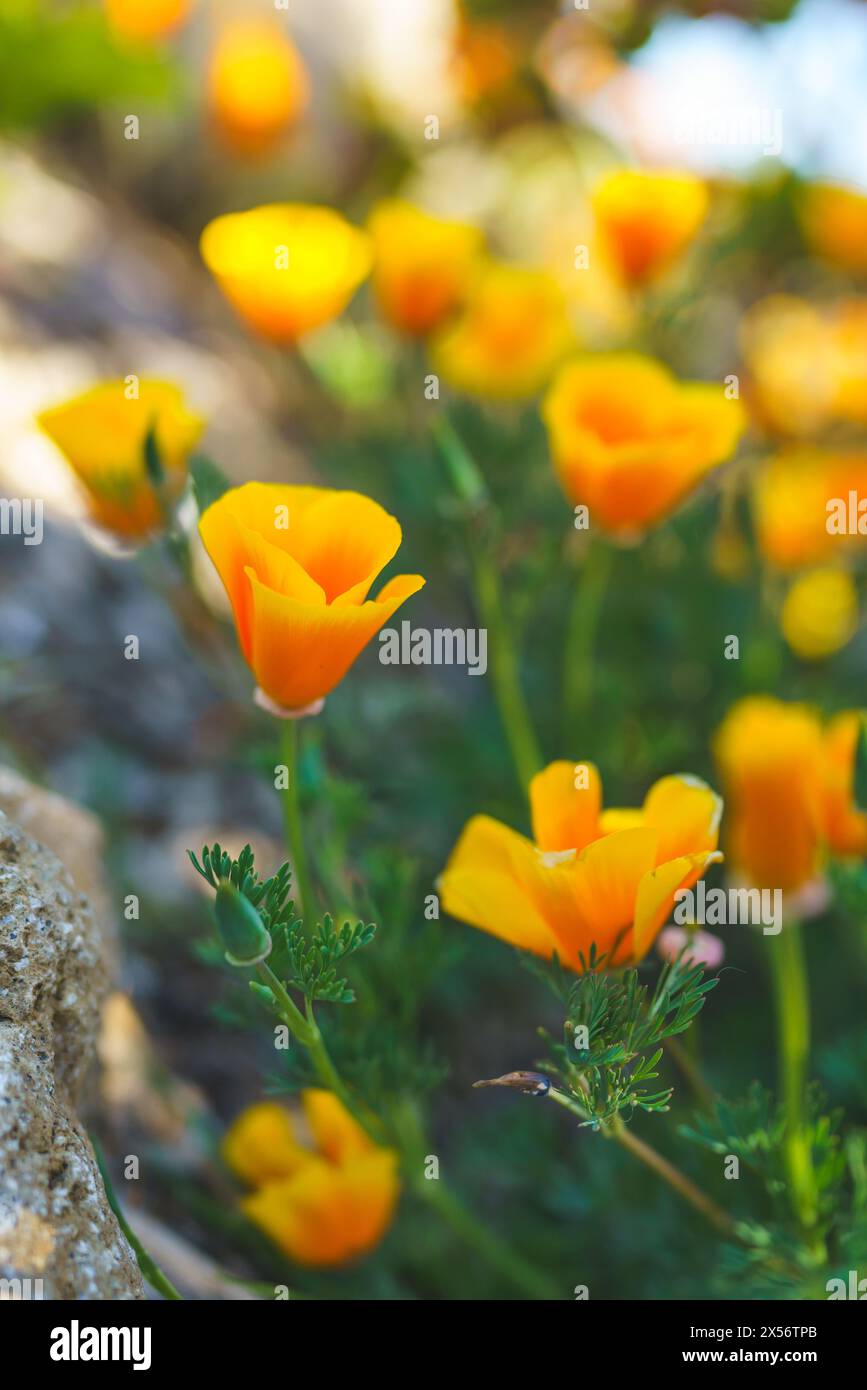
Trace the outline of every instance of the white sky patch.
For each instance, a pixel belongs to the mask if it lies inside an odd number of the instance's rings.
[[[867,189],[867,6],[854,0],[803,0],[788,22],[754,27],[727,16],[713,15],[695,20],[673,15],[660,22],[647,44],[632,58],[627,71],[613,79],[590,105],[589,117],[636,158],[658,165],[680,165],[708,173],[747,171],[760,161],[777,159],[804,174],[832,179]]]

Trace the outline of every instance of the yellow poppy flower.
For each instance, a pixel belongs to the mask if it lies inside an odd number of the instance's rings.
[[[223,1156],[231,1168],[256,1190],[241,1202],[246,1215],[297,1263],[320,1267],[339,1265],[373,1248],[380,1241],[392,1220],[400,1189],[395,1151],[375,1145],[332,1093],[320,1090],[306,1090],[301,1097],[314,1149],[296,1144],[291,1119],[279,1105],[266,1103],[252,1107],[239,1117],[224,1139]]]
[[[801,201],[801,217],[807,239],[814,253],[847,271],[861,274],[867,271],[867,196],[853,189],[831,184],[812,184],[805,189]]]
[[[700,179],[685,173],[660,173],[622,169],[607,174],[593,191],[592,206],[605,246],[621,278],[629,285],[644,285],[667,270],[694,238],[706,216],[709,204],[708,189]]]
[[[722,802],[710,788],[692,776],[668,776],[654,784],[641,808],[601,810],[601,782],[594,766],[561,761],[550,764],[530,783],[533,841],[488,816],[477,816],[466,825],[438,884],[444,908],[453,916],[528,951],[550,958],[555,952],[567,967],[580,970],[579,952],[587,955],[592,944],[606,956],[607,967],[638,961],[647,953],[668,917],[676,890],[689,888],[720,855],[716,849]]]
[[[265,19],[248,18],[229,23],[221,31],[211,56],[207,80],[208,102],[215,128],[225,144],[240,154],[259,155],[271,149],[299,117],[309,101],[309,79],[298,51],[279,24]]]
[[[568,499],[589,508],[591,524],[612,535],[635,537],[663,520],[708,471],[731,455],[745,426],[745,414],[738,400],[726,398],[722,385],[678,382],[661,363],[635,354],[615,353],[578,358],[562,366],[543,401],[542,412],[548,432],[555,469]]]
[[[395,199],[382,201],[373,210],[368,225],[374,248],[373,287],[383,315],[396,328],[411,335],[424,336],[441,324],[465,299],[483,243],[481,231],[468,224],[436,218],[407,202]]]
[[[192,8],[192,0],[103,0],[108,23],[119,37],[133,41],[150,41],[170,34],[183,24]]]
[[[831,568],[821,568],[808,571],[796,579],[784,600],[780,620],[782,632],[789,646],[796,655],[807,661],[822,660],[838,651],[852,639],[858,626],[858,606],[857,591],[852,577],[847,571]]]
[[[534,395],[544,386],[557,364],[575,343],[564,294],[554,278],[544,272],[497,264],[489,266],[477,279],[463,315],[433,340],[431,354],[435,371],[454,387],[471,395],[502,399],[518,399]]]
[[[311,486],[249,483],[227,492],[203,513],[199,523],[202,539],[231,600],[240,647],[270,705],[286,712],[303,712],[319,704],[340,680],[369,641],[407,598],[424,586],[424,579],[418,575],[393,577],[373,600],[367,597],[375,578],[396,554],[403,536],[398,522],[374,501],[358,493]]]
[[[826,778],[825,789],[825,830],[828,846],[833,853],[842,856],[867,856],[867,814],[854,806],[854,772],[857,746],[864,717],[860,711],[845,711],[830,719],[825,732]]]
[[[857,498],[867,503],[867,454],[854,451],[829,452],[803,446],[786,449],[762,462],[756,470],[752,488],[752,511],[757,542],[764,558],[778,569],[791,570],[819,563],[844,546],[864,540],[867,535],[867,515],[864,536],[858,532]],[[850,493],[856,496],[854,517],[850,517]],[[844,517],[844,521],[836,521],[838,510]]]
[[[722,775],[727,805],[727,854],[736,875],[752,886],[793,892],[814,880],[819,868],[823,835],[823,790],[825,765],[822,729],[818,716],[807,706],[785,703],[769,696],[750,696],[733,705],[714,738],[714,752]]]
[[[129,540],[143,539],[163,522],[163,508],[146,469],[145,445],[148,434],[153,430],[164,475],[163,492],[168,501],[178,496],[184,487],[187,460],[203,429],[203,421],[186,407],[181,389],[170,383],[142,378],[138,383],[121,380],[101,383],[69,401],[40,413],[38,423],[66,458],[83,487],[91,517],[96,524]]]
[[[203,230],[200,247],[203,259],[230,303],[250,329],[267,339],[285,345],[338,316],[369,272],[371,261],[370,239],[331,208],[300,204],[275,204],[218,217]]]
[[[761,300],[745,314],[741,327],[742,348],[748,369],[751,400],[757,418],[770,430],[786,436],[812,436],[837,419],[867,424],[867,299],[854,297],[821,307],[790,296],[778,295]]]

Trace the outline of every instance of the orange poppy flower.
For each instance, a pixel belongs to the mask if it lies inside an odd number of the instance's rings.
[[[592,194],[592,206],[603,241],[620,276],[628,285],[641,286],[663,273],[680,255],[694,238],[706,216],[709,203],[707,188],[700,179],[686,173],[664,173],[619,169],[605,175]]]
[[[764,558],[778,569],[791,570],[819,563],[853,544],[862,543],[867,535],[867,515],[864,519],[865,535],[858,533],[858,498],[867,504],[867,454],[856,451],[827,451],[805,446],[792,446],[763,461],[755,472],[752,489],[752,512],[757,542]],[[854,518],[850,518],[850,492],[856,497]],[[838,512],[845,517],[845,529],[841,530],[837,518]],[[853,534],[850,528],[853,519],[856,524]]]
[[[867,814],[854,805],[854,773],[857,747],[864,721],[864,713],[859,711],[845,711],[830,719],[824,737],[826,761],[825,804],[825,830],[828,846],[832,853],[841,856],[864,856],[867,852]]]
[[[249,483],[227,492],[204,512],[199,523],[202,540],[224,584],[232,606],[241,650],[270,706],[286,712],[305,712],[316,706],[335,687],[369,641],[407,598],[423,587],[424,579],[417,575],[392,577],[374,600],[367,597],[374,580],[397,552],[403,536],[398,521],[372,500],[355,492],[308,486]]]
[[[178,498],[185,483],[187,460],[203,430],[203,421],[186,407],[181,389],[171,383],[141,378],[136,384],[123,380],[102,383],[63,404],[41,412],[37,422],[63,454],[82,485],[91,518],[99,526],[129,540],[141,540],[164,522],[163,501],[157,494],[147,469],[144,445],[151,430],[154,435],[163,472],[163,500]]]
[[[608,967],[636,962],[646,954],[669,916],[676,890],[692,887],[710,863],[722,859],[716,847],[722,801],[699,779],[681,775],[664,777],[652,787],[641,808],[602,810],[599,773],[591,764],[551,763],[530,783],[533,841],[488,816],[475,816],[464,829],[438,884],[444,908],[453,916],[528,951],[550,958],[555,952],[567,967],[580,970],[579,952],[586,957],[592,944],[606,956]]]
[[[867,272],[867,196],[858,190],[831,184],[812,184],[804,190],[801,201],[801,217],[808,242],[816,254],[847,271],[857,273]]]
[[[227,146],[239,154],[260,155],[271,149],[294,123],[309,101],[309,80],[299,53],[280,25],[272,20],[249,18],[229,23],[222,29],[211,57],[207,80],[209,109],[217,132]]]
[[[373,287],[383,315],[395,328],[412,335],[423,336],[442,323],[466,297],[483,243],[481,230],[468,224],[436,218],[407,202],[395,199],[379,202],[367,222],[374,246]]]
[[[223,1157],[236,1174],[256,1190],[241,1203],[246,1215],[297,1263],[309,1266],[336,1266],[365,1253],[379,1243],[391,1222],[401,1187],[397,1172],[398,1156],[393,1150],[375,1145],[332,1092],[315,1089],[301,1092],[305,1118],[315,1146],[311,1149],[297,1140],[292,1119],[280,1104],[266,1103],[252,1106],[237,1119],[223,1141]]]
[[[578,358],[562,366],[543,401],[542,414],[547,427],[555,469],[568,499],[589,508],[591,523],[613,536],[636,537],[666,517],[707,472],[732,454],[747,421],[739,400],[726,398],[722,385],[678,382],[662,364],[637,354],[613,353]]]
[[[203,230],[200,246],[202,256],[226,297],[250,329],[272,342],[288,344],[339,315],[369,271],[372,255],[368,236],[330,208],[299,204],[276,204],[218,217]]]
[[[793,892],[814,880],[820,867],[823,828],[824,751],[821,723],[814,711],[805,705],[785,703],[769,696],[750,696],[736,703],[728,712],[714,739],[714,753],[722,775],[728,808],[727,853],[735,874],[754,886]]]
[[[193,0],[103,0],[108,23],[119,37],[133,41],[149,41],[163,37],[175,31],[185,22],[192,8]]]
[[[521,399],[535,394],[545,385],[557,364],[575,343],[565,297],[556,280],[544,272],[497,264],[491,265],[477,278],[471,296],[461,317],[432,340],[431,355],[435,371],[456,388],[471,395],[500,399]]]

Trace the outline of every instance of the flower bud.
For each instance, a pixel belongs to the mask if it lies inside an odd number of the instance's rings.
[[[272,949],[272,940],[262,922],[258,909],[232,884],[225,880],[220,882],[216,895],[215,915],[220,938],[226,949],[226,960],[234,966],[252,966],[265,959]]]

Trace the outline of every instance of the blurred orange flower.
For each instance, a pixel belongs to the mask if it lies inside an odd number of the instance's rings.
[[[101,383],[69,401],[40,413],[38,423],[66,458],[83,487],[90,515],[96,524],[125,538],[139,540],[159,528],[164,519],[164,502],[177,499],[184,487],[187,460],[202,431],[204,422],[187,408],[181,390],[169,382],[132,378]],[[146,438],[153,431],[164,476],[160,498],[148,473],[145,452]]]
[[[700,179],[685,173],[659,173],[618,168],[607,174],[596,187],[592,196],[592,206],[605,247],[621,278],[630,285],[642,286],[665,272],[694,239],[707,214],[709,203],[708,189]]]
[[[679,382],[656,360],[626,352],[580,357],[561,367],[541,406],[557,475],[569,500],[589,507],[591,523],[613,536],[636,537],[666,517],[708,471],[733,453],[747,421],[739,400],[727,398],[721,385]]]
[[[451,915],[519,947],[545,957],[557,954],[567,967],[580,970],[579,953],[587,954],[591,945],[607,955],[607,967],[639,961],[650,948],[670,913],[675,892],[695,883],[709,864],[722,858],[716,848],[722,803],[715,793],[698,779],[686,776],[665,776],[652,787],[640,809],[601,809],[601,783],[595,766],[560,761],[550,764],[530,783],[533,841],[488,816],[475,816],[466,826],[438,883],[444,907]]]
[[[847,271],[857,273],[867,272],[867,195],[853,189],[831,184],[811,184],[803,191],[800,211],[806,237],[814,253]]]
[[[199,523],[202,539],[231,600],[240,647],[264,697],[279,711],[302,713],[318,705],[338,683],[366,645],[405,600],[424,586],[421,575],[393,577],[373,600],[367,597],[372,583],[397,552],[403,537],[399,523],[374,501],[358,493],[327,488],[252,482],[226,492],[204,512]]]
[[[371,249],[368,236],[330,208],[299,204],[275,204],[218,217],[204,228],[200,244],[202,257],[231,304],[251,330],[272,341],[286,345],[339,315],[371,268]]]
[[[409,334],[423,336],[441,324],[466,297],[483,243],[481,230],[465,223],[441,220],[404,201],[395,199],[377,203],[367,225],[374,244],[373,286],[383,315],[395,327]]]
[[[148,41],[168,35],[181,26],[187,18],[193,6],[193,0],[103,0],[108,22],[117,35],[124,39]]]
[[[538,393],[575,341],[564,294],[556,280],[545,272],[492,263],[477,278],[463,315],[434,339],[431,350],[434,369],[450,384],[471,395],[501,399],[524,398]]]
[[[244,1211],[294,1262],[309,1266],[336,1266],[370,1251],[380,1241],[391,1223],[400,1190],[396,1151],[375,1145],[332,1092],[315,1089],[300,1093],[306,1121],[314,1143],[312,1150],[297,1141],[291,1116],[278,1104],[266,1102],[250,1107],[237,1119],[223,1140],[223,1158],[238,1176],[257,1190],[241,1202]]]
[[[270,150],[293,124],[306,107],[309,99],[309,80],[299,53],[280,25],[273,20],[250,18],[232,22],[223,27],[211,56],[207,82],[209,107],[216,130],[226,145],[240,154],[261,155]]]
[[[756,469],[752,487],[752,510],[757,541],[764,558],[780,570],[791,570],[819,563],[836,551],[867,538],[867,515],[864,519],[865,535],[848,534],[850,493],[864,501],[867,511],[867,453],[854,451],[831,452],[802,446],[788,448],[762,462]],[[842,503],[846,513],[846,531],[841,534],[834,523],[830,526],[829,504]]]
[[[857,809],[854,803],[854,773],[857,747],[865,717],[862,711],[844,711],[833,717],[828,723],[824,738],[826,761],[825,804],[825,834],[830,851],[841,856],[864,856],[867,852],[867,814]]]
[[[858,599],[855,584],[848,571],[827,567],[806,571],[794,581],[783,603],[780,621],[782,632],[791,650],[804,661],[815,661],[825,659],[845,646],[855,634],[858,624]]]

